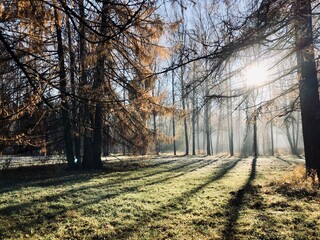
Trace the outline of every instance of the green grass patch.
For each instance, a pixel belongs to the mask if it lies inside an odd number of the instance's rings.
[[[291,175],[294,167],[302,163],[301,160],[278,158],[260,158],[255,161],[251,158],[240,159],[236,158],[208,157],[167,157],[158,158],[132,158],[119,161],[105,161],[105,170],[90,172],[67,172],[62,165],[14,169],[2,172],[0,183],[0,239],[320,239],[320,228],[319,190],[307,188],[309,194],[299,195],[297,182],[289,182],[288,171]]]

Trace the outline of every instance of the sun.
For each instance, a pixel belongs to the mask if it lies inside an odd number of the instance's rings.
[[[244,75],[246,82],[247,87],[256,87],[260,86],[268,80],[268,71],[266,67],[264,65],[260,64],[251,64],[245,71],[245,75]]]

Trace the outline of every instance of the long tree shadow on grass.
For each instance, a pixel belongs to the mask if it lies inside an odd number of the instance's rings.
[[[226,205],[227,213],[226,211],[227,217],[227,223],[224,230],[223,231],[223,239],[234,239],[234,235],[236,228],[237,221],[238,221],[241,208],[245,205],[244,199],[246,195],[251,194],[254,188],[252,184],[252,183],[256,176],[256,166],[257,158],[253,158],[251,166],[251,170],[249,178],[247,180],[246,184],[239,190],[238,190],[230,200],[227,206]]]
[[[76,183],[89,181],[90,179],[100,177],[106,177],[107,174],[120,173],[123,180],[127,176],[131,175],[133,171],[139,171],[143,172],[147,169],[154,169],[163,165],[167,166],[169,164],[179,162],[175,159],[171,159],[150,164],[146,164],[146,160],[140,160],[130,161],[129,168],[128,166],[124,167],[118,163],[106,163],[107,167],[101,170],[91,171],[70,171],[66,170],[66,164],[59,164],[53,165],[21,167],[13,169],[8,169],[0,171],[0,186],[1,184],[0,194],[21,189],[27,187],[37,187],[39,186],[44,187],[57,186],[62,184],[65,185],[72,185]]]
[[[178,174],[180,176],[189,172],[208,165],[219,160],[205,160],[196,158],[191,161],[187,161],[181,160],[179,161],[175,160],[176,165],[172,166],[167,164],[165,169],[160,169],[148,167],[151,168],[149,173],[145,173],[146,168],[139,169],[134,173],[143,173],[139,176],[135,176],[131,177],[132,173],[130,169],[130,174],[122,174],[116,179],[109,182],[103,182],[98,184],[85,186],[81,187],[73,187],[69,192],[69,190],[61,192],[57,195],[52,196],[52,198],[57,198],[66,193],[76,192],[85,190],[90,188],[111,187],[117,184],[122,184],[129,181],[136,181],[158,175],[161,175],[160,183],[166,180],[162,174],[167,173],[181,172],[184,174]],[[93,172],[89,173],[87,172],[73,173],[70,175],[62,176],[53,182],[42,181],[38,181],[13,187],[9,186],[7,187],[6,191],[0,192],[0,194],[9,191],[19,190],[19,188],[28,187],[48,187],[52,186],[56,187],[61,186],[65,187],[69,185],[74,186],[74,184],[85,183],[93,178],[100,178],[107,177],[107,173],[103,171]],[[159,167],[159,164],[151,164],[151,166]],[[166,161],[163,163],[171,163],[171,161]],[[159,183],[154,181],[149,184]],[[172,177],[168,178],[171,179]]]
[[[291,166],[291,165],[295,164],[294,163],[290,161],[283,158],[284,157],[277,156],[276,158],[281,161]]]
[[[1,170],[0,173],[0,194],[21,189],[27,187],[39,187],[37,186],[45,187],[56,186],[61,184],[66,185],[71,185],[76,183],[89,181],[91,179],[100,177],[104,178],[108,174],[120,173],[122,179],[131,175],[133,171],[138,171],[143,172],[148,169],[154,170],[158,167],[167,166],[170,164],[175,164],[184,160],[177,160],[177,158],[182,156],[172,156],[169,160],[152,162],[153,161],[139,159],[137,160],[125,160],[121,162],[108,162],[104,161],[105,168],[101,170],[85,171],[68,171],[66,168],[66,164],[42,165],[32,166],[26,166],[17,168]],[[148,176],[155,175],[167,171],[166,169],[157,172],[155,171]],[[172,170],[176,170],[185,166],[185,162],[181,166],[177,166]],[[144,175],[130,180],[137,180],[146,176]],[[193,160],[201,160],[206,156],[196,158]],[[153,158],[150,160],[157,160],[160,158]],[[168,156],[164,158],[170,158]]]
[[[241,159],[240,158],[223,164],[208,180],[189,190],[184,192],[180,195],[171,199],[168,204],[160,206],[159,208],[154,210],[151,212],[147,212],[142,215],[134,224],[127,225],[125,229],[122,229],[116,233],[112,235],[104,236],[104,239],[130,239],[134,232],[138,232],[141,227],[146,223],[152,220],[160,220],[166,216],[169,211],[178,210],[179,206],[184,206],[187,201],[198,192],[205,188],[209,185],[218,180],[224,177],[231,169],[235,168]]]
[[[168,176],[163,176],[161,175],[156,179],[147,183],[143,183],[128,187],[126,187],[119,191],[114,193],[110,192],[105,193],[101,195],[96,198],[89,195],[89,199],[82,203],[76,204],[72,207],[68,208],[61,206],[49,214],[43,213],[42,215],[40,207],[38,214],[39,215],[36,219],[26,222],[20,222],[19,228],[24,231],[37,225],[45,221],[49,221],[57,216],[62,214],[69,210],[74,210],[78,209],[95,204],[107,199],[114,198],[122,194],[138,192],[139,187],[148,186],[161,183],[181,176],[193,171],[200,169],[209,165],[219,160],[215,159],[217,160],[192,161],[176,167],[162,172],[167,172],[172,174]],[[29,209],[35,208],[46,202],[53,202],[57,201],[62,197],[68,197],[72,199],[74,194],[91,188],[95,189],[99,187],[109,188],[109,186],[105,184],[92,185],[81,188],[77,188],[51,196],[47,196],[38,201],[20,204],[3,208],[0,211],[1,215],[5,216],[9,216],[16,213],[18,211],[22,213],[25,210],[27,215],[32,213],[28,213]],[[10,230],[14,230],[15,226]]]
[[[195,161],[183,162],[177,166],[170,168],[162,170],[158,170],[149,174],[145,174],[138,177],[134,176],[134,177],[125,178],[124,179],[122,175],[121,178],[110,182],[105,182],[81,186],[82,187],[72,187],[72,189],[61,191],[57,194],[46,196],[36,202],[24,203],[12,206],[9,206],[0,210],[0,213],[8,212],[12,211],[16,209],[26,208],[30,208],[32,204],[35,204],[41,202],[54,201],[58,199],[63,196],[68,195],[79,192],[89,190],[87,189],[109,188],[118,184],[130,181],[135,181],[159,175],[159,177],[155,180],[150,181],[147,185],[151,185],[163,182],[171,179],[175,177],[181,176],[181,173],[180,174],[167,177],[164,173],[172,174],[182,171],[182,175],[208,165],[217,160],[206,161],[198,160]],[[68,183],[62,182],[63,186],[72,185],[76,183],[79,184],[98,176],[96,173],[91,173],[94,174],[90,177],[87,177],[88,174],[78,176],[78,178],[69,180],[70,179],[64,178],[62,179]],[[136,189],[142,186],[142,184],[138,184],[133,187],[123,188],[123,192],[122,190],[121,193],[126,193],[132,189]],[[41,182],[36,184],[26,185],[28,187],[49,187]],[[61,184],[59,180],[56,185],[52,185],[57,187]],[[38,190],[41,191],[41,189]]]

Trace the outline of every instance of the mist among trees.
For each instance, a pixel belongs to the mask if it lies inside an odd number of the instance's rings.
[[[319,231],[320,127],[320,109],[319,94],[320,0],[46,0],[1,0],[0,8],[0,239],[41,238],[46,236],[50,239],[211,239],[285,239],[320,239]]]
[[[0,44],[1,52],[1,154],[29,154],[45,148],[46,154],[65,154],[70,169],[81,168],[102,168],[101,156],[112,154],[157,154],[164,152],[211,155],[221,153],[244,155],[270,155],[289,153],[299,156],[305,156],[307,169],[319,171],[317,139],[319,98],[317,85],[318,1],[118,1],[25,1],[3,1],[0,6],[1,20]]]

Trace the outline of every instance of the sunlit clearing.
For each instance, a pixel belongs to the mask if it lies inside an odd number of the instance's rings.
[[[266,67],[261,64],[255,64],[251,65],[246,69],[245,74],[246,83],[248,87],[254,87],[262,85],[263,83],[267,81],[268,77],[268,72]]]

